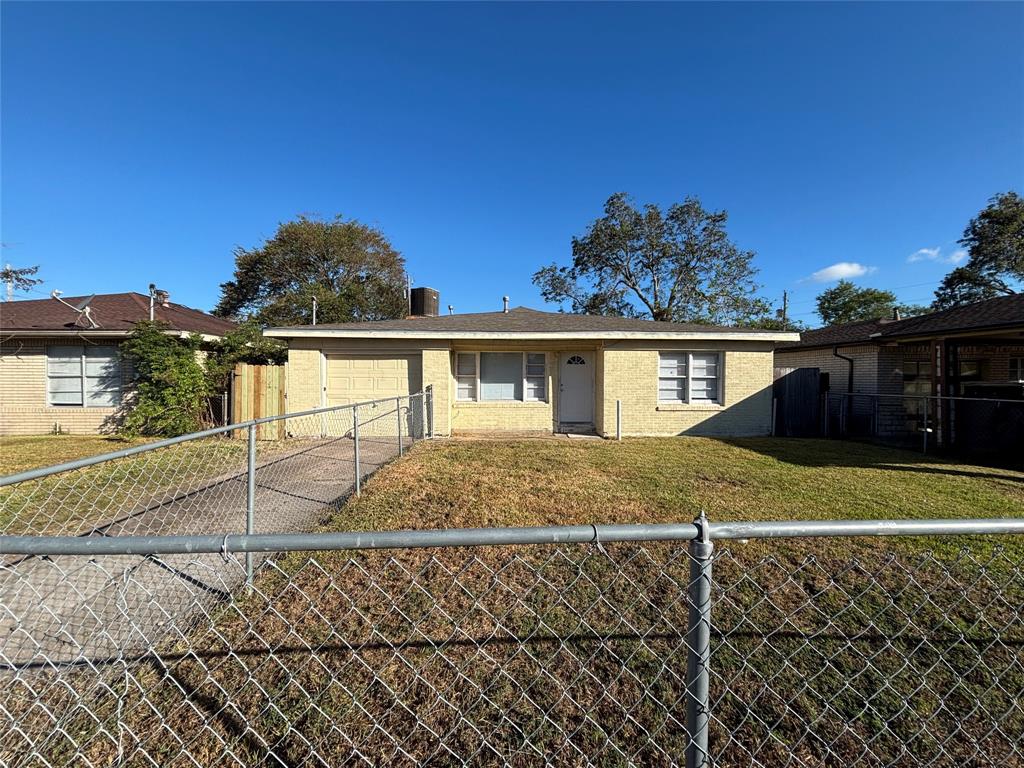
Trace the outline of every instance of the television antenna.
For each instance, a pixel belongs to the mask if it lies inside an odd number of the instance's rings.
[[[77,303],[73,304],[61,298],[62,291],[57,290],[53,290],[50,295],[54,299],[76,312],[77,316],[74,325],[78,326],[83,318],[89,323],[89,327],[94,328],[102,327],[92,317],[90,305],[91,301],[95,298],[96,294],[93,294]]]

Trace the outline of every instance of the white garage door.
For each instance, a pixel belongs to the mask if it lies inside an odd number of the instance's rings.
[[[404,355],[382,356],[327,355],[326,398],[329,406],[407,395],[419,380],[419,357]]]

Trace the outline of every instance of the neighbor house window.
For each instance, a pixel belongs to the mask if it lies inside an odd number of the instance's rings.
[[[458,401],[545,401],[547,394],[546,354],[542,353],[498,352],[456,352],[455,371]]]
[[[716,352],[664,352],[659,354],[659,368],[658,401],[665,403],[691,403],[704,404],[720,402],[721,367],[721,354]]]
[[[1024,358],[1009,358],[1009,381],[1024,381]]]
[[[120,402],[120,368],[117,346],[68,345],[47,347],[48,404],[59,406],[114,407]]]

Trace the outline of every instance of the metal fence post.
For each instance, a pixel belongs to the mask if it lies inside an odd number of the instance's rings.
[[[709,540],[707,519],[703,512],[695,521],[700,533],[698,538],[691,540],[688,550],[690,559],[690,571],[688,591],[689,614],[686,638],[687,652],[687,671],[686,682],[687,700],[686,723],[689,739],[686,751],[686,768],[708,768],[710,764],[708,742],[710,711],[709,693],[710,689],[709,669],[710,657],[711,599],[713,543]]]
[[[247,476],[246,527],[246,532],[249,536],[255,533],[255,511],[256,467],[255,463],[256,457],[256,425],[251,423],[248,427]],[[253,580],[253,553],[247,551],[245,558],[247,585],[251,585]]]
[[[425,423],[425,436],[430,439],[433,435],[433,385],[427,385],[424,390]]]
[[[616,440],[621,441],[622,437],[621,405],[621,400],[616,400]]]
[[[361,494],[360,450],[359,429],[358,408],[354,406],[352,410],[353,420],[354,458],[355,491],[356,497]]]
[[[402,423],[401,398],[397,397],[395,400],[396,405],[397,423],[398,454],[400,458],[403,454]]]

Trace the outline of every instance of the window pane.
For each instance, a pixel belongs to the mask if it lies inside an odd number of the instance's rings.
[[[527,353],[526,369],[527,376],[543,376],[545,373],[545,355],[542,353]]]
[[[75,392],[55,392],[50,394],[50,403],[53,405],[82,405],[81,394],[79,390]]]
[[[661,353],[659,363],[660,376],[686,376],[687,357],[686,353]]]
[[[494,353],[485,352],[480,355],[481,400],[523,400],[523,380],[522,376],[523,357],[521,353]]]
[[[692,376],[717,376],[717,369],[718,357],[717,353],[694,353],[692,357],[693,359],[693,368],[691,372]]]
[[[458,353],[456,371],[458,376],[476,376],[476,357],[475,353]]]
[[[545,396],[545,377],[529,377],[526,383],[526,398],[530,400],[544,400]]]
[[[48,375],[81,375],[82,346],[52,346],[47,348],[48,370]]]
[[[50,377],[48,384],[48,388],[51,393],[81,392],[82,381],[81,377],[76,376],[74,377]]]
[[[717,394],[718,384],[717,379],[694,379],[691,386],[691,401],[713,401],[717,400]]]
[[[659,401],[683,402],[685,399],[685,388],[686,380],[682,378],[673,378],[669,379],[659,379]]]
[[[87,378],[86,383],[86,405],[108,407],[116,406],[120,401],[119,379],[115,377],[104,377],[102,378]]]
[[[475,377],[463,377],[458,379],[457,384],[457,398],[460,400],[476,400],[476,384]]]

